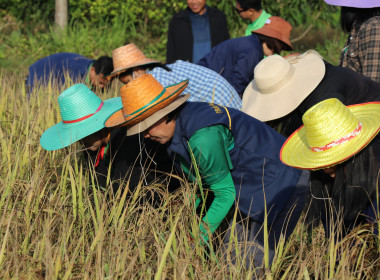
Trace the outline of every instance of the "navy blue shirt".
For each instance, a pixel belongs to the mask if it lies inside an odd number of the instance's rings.
[[[201,58],[211,50],[211,46],[210,25],[209,18],[207,10],[203,15],[193,13],[191,10],[188,10],[189,16],[191,23],[192,30],[193,36],[193,55],[192,62],[194,63],[198,62]]]
[[[187,102],[184,106],[176,120],[174,135],[168,149],[170,156],[175,158],[176,167],[180,168],[179,156],[190,165],[191,161],[188,149],[188,143],[192,135],[197,131],[203,128],[215,125],[224,125],[231,131],[235,142],[234,147],[229,151],[231,162],[233,167],[230,171],[235,185],[238,207],[245,214],[250,216],[254,219],[263,222],[265,214],[265,203],[270,211],[267,222],[271,223],[290,198],[301,175],[301,171],[283,164],[279,157],[280,150],[286,139],[267,125],[241,111],[211,103],[199,102]]]
[[[29,67],[29,74],[26,79],[28,88],[32,88],[35,82],[38,81],[44,84],[49,82],[50,77],[60,84],[63,84],[65,81],[65,75],[69,75],[71,79],[75,82],[84,81],[86,77],[89,67],[94,60],[85,57],[78,54],[72,53],[56,53],[41,59],[36,62]]]
[[[253,35],[226,40],[212,48],[211,52],[205,55],[197,64],[213,70],[223,76],[236,90],[241,98],[246,87],[248,86],[249,82],[253,80],[254,76],[254,68],[263,58],[263,51],[262,46],[256,35],[252,34]]]

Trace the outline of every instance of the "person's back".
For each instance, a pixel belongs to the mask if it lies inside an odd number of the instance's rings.
[[[150,74],[164,86],[177,83],[185,79],[189,79],[189,83],[187,87],[184,91],[184,94],[189,93],[191,96],[190,101],[198,101],[211,102],[241,110],[241,99],[233,87],[219,74],[205,67],[188,62],[179,60],[174,63],[166,65],[173,71],[168,71],[160,67],[156,67],[153,69],[146,72]]]
[[[212,49],[210,53],[203,57],[197,64],[210,69],[218,73],[222,76],[232,85],[241,98],[246,87],[253,78],[254,69],[263,57],[263,49],[256,35],[252,34],[251,36],[241,37],[227,40],[219,44]]]
[[[209,7],[206,4],[206,0],[187,0],[188,8],[179,12],[173,16],[169,24],[167,47],[166,60],[167,63],[172,63],[179,59],[185,61],[196,62],[212,49],[211,48],[223,41],[229,39],[229,33],[226,18],[223,12],[215,8]]]
[[[29,67],[29,73],[27,77],[27,86],[31,88],[37,81],[43,84],[48,83],[50,78],[54,79],[57,83],[62,84],[65,82],[65,78],[67,73],[74,82],[79,82],[85,78],[91,64],[94,60],[90,59],[78,54],[72,53],[56,53],[41,59],[36,62]]]

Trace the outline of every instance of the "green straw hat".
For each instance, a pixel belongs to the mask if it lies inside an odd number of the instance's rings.
[[[61,93],[58,100],[62,121],[59,123],[47,129],[40,138],[40,143],[43,148],[50,151],[60,149],[66,147],[79,140],[100,130],[105,127],[104,124],[105,120],[111,115],[122,108],[122,103],[120,97],[113,98],[103,101],[84,84],[76,84]]]
[[[280,152],[280,159],[287,165],[298,168],[315,170],[325,168],[336,165],[348,159],[366,147],[378,133],[380,128],[380,102],[374,102],[345,106],[337,98],[332,98],[323,101],[315,105],[306,111],[302,118],[304,125],[292,134],[285,142]]]

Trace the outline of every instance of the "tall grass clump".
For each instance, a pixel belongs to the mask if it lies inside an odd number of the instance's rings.
[[[109,189],[103,190],[98,187],[91,167],[83,160],[81,147],[78,143],[60,151],[47,152],[40,147],[39,138],[45,129],[61,120],[57,100],[59,93],[71,84],[57,85],[52,81],[46,86],[35,88],[30,97],[26,96],[23,75],[11,74],[1,71],[0,76],[0,279],[244,279],[343,279],[376,279],[379,272],[379,253],[378,236],[374,235],[370,225],[359,227],[338,242],[324,238],[323,228],[317,227],[308,233],[301,219],[292,236],[286,244],[282,241],[277,245],[277,252],[272,266],[257,268],[253,265],[246,267],[243,260],[234,258],[217,246],[202,246],[196,231],[200,222],[190,203],[195,196],[194,190],[201,187],[201,182],[190,183],[183,179],[182,188],[173,193],[168,193],[166,185],[156,184],[145,186],[142,181],[136,186],[130,186],[128,180],[123,182],[118,192],[114,193]],[[101,95],[103,99],[115,96],[119,85],[115,84],[112,89]],[[244,244],[237,244],[232,234],[229,248],[244,248]],[[159,198],[154,205],[146,201],[153,191]],[[213,236],[216,245],[222,236],[220,232]]]

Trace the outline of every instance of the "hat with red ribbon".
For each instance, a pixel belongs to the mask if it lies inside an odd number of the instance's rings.
[[[40,138],[40,143],[43,148],[47,150],[57,150],[68,146],[75,142],[100,130],[105,127],[104,124],[110,115],[122,108],[122,103],[120,97],[113,98],[103,101],[84,84],[76,84],[62,92],[58,98],[58,102],[62,119],[61,122],[47,129]]]
[[[337,98],[331,98],[323,101],[315,105],[306,111],[302,118],[304,125],[294,132],[285,142],[280,152],[280,157],[281,161],[290,166],[302,169],[307,169],[316,170],[330,167],[345,161],[366,147],[379,132],[380,128],[380,102],[373,102],[351,105],[346,107]]]

